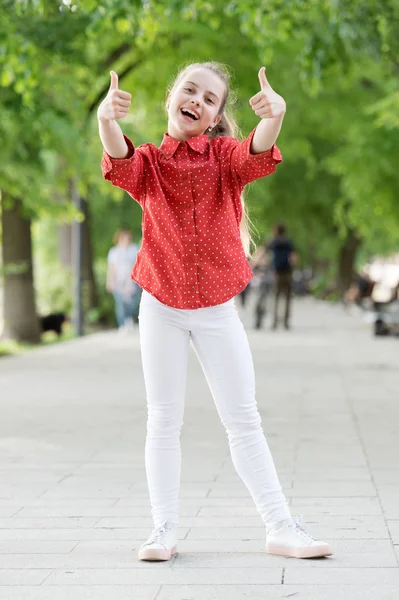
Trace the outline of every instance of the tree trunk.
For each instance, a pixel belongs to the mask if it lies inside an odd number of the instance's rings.
[[[85,304],[88,309],[98,307],[98,296],[93,263],[93,255],[91,231],[91,216],[88,201],[82,198],[82,206],[85,217],[83,224],[83,268],[82,266],[83,274],[84,286]]]
[[[340,249],[338,257],[338,273],[337,280],[338,290],[342,296],[350,286],[353,278],[355,261],[357,252],[361,244],[361,240],[356,231],[351,229],[350,229],[345,240]]]
[[[58,245],[59,259],[61,264],[68,269],[72,269],[72,228],[70,224],[64,223],[58,226]]]
[[[8,197],[3,193],[2,200],[2,246],[4,277],[4,318],[5,326],[4,335],[16,340],[35,344],[40,342],[40,331],[38,318],[36,312],[33,278],[31,231],[31,220],[23,216],[21,200]]]
[[[83,231],[83,258],[82,273],[84,285],[84,302],[86,310],[98,306],[98,296],[93,263],[93,255],[91,229],[91,217],[88,202],[82,198],[82,205],[85,218],[82,225]],[[72,251],[72,226],[69,224],[61,224],[58,228],[58,244],[59,260],[64,267],[71,269],[73,268]]]

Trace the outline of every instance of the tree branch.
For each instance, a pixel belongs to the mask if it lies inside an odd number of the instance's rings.
[[[131,44],[125,43],[123,43],[120,47],[115,49],[104,61],[103,65],[104,69],[108,68],[114,64],[121,56],[131,49]]]
[[[98,105],[108,92],[109,86],[109,81],[107,81],[103,88],[99,91],[97,95],[88,107],[87,116],[87,121],[89,120],[92,114]],[[124,70],[118,73],[119,79],[120,81],[128,74],[144,62],[144,58],[140,58],[134,62],[124,68]]]

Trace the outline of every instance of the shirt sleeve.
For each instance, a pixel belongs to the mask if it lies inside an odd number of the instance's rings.
[[[136,149],[129,138],[124,136],[126,142],[129,150],[128,156],[124,159],[118,158],[118,159],[111,157],[104,149],[101,165],[104,178],[112,183],[113,185],[122,189],[129,193],[139,204],[143,205],[145,193],[145,186],[144,181],[145,175],[144,160],[143,153],[140,147]]]
[[[275,145],[265,152],[257,154],[250,153],[251,143],[255,132],[255,128],[246,139],[240,142],[236,140],[231,149],[230,162],[230,168],[235,173],[243,187],[252,181],[268,176],[276,171],[276,165],[282,162],[282,156],[279,148]]]

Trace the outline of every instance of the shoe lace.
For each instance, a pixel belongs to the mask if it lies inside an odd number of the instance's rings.
[[[156,528],[153,530],[151,535],[147,542],[147,544],[151,544],[156,543],[164,544],[166,535],[168,534],[168,532],[172,530],[172,525],[168,522],[164,522],[160,527]]]
[[[314,542],[315,538],[311,536],[301,516],[299,515],[298,514],[293,524],[294,529],[307,543]]]

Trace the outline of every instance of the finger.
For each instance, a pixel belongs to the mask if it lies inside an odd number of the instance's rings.
[[[266,77],[266,69],[263,65],[259,71],[258,73],[259,83],[260,81],[261,90],[269,89],[271,87]]]
[[[127,111],[117,110],[119,111],[115,111],[115,117],[116,119],[123,118],[127,115]]]
[[[255,110],[259,110],[259,108],[269,106],[270,104],[270,103],[263,95],[260,99],[260,100],[253,104],[251,104],[252,109]]]
[[[118,76],[115,71],[110,71],[111,81],[109,90],[117,90],[118,88]]]
[[[252,106],[257,103],[263,98],[264,100],[264,92],[262,91],[254,95],[249,101],[251,105]]]
[[[122,90],[117,89],[117,94],[116,94],[118,98],[131,101],[131,94]]]
[[[255,112],[256,115],[261,118],[273,118],[273,112],[271,108],[265,108],[267,109],[263,109],[256,111]]]
[[[129,108],[131,104],[130,100],[127,100],[117,99],[114,104],[115,107],[118,107]]]

